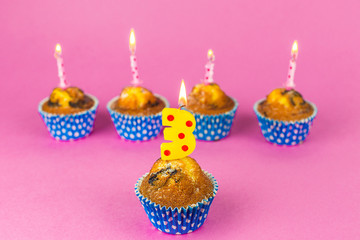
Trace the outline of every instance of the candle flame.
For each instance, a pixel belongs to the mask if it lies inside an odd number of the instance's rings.
[[[55,51],[57,54],[61,54],[62,53],[62,49],[60,44],[56,44]]]
[[[295,40],[292,46],[292,55],[299,53],[298,52],[298,44],[297,40]]]
[[[136,47],[136,42],[134,29],[131,29],[130,33],[129,42],[129,46],[130,50],[134,55]]]
[[[208,52],[208,58],[210,61],[214,61],[215,57],[214,53],[212,49],[209,49]]]
[[[179,106],[186,106],[187,104],[187,97],[185,85],[184,80],[182,79],[180,91],[179,96],[179,100],[178,102]]]

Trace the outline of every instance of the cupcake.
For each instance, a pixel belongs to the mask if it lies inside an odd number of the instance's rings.
[[[196,120],[197,126],[194,132],[194,134],[197,139],[210,141],[219,140],[225,137],[229,134],[233,121],[238,104],[236,100],[226,95],[224,91],[215,83],[201,83],[194,86],[188,97],[188,105],[185,107],[194,114]]]
[[[235,114],[238,105],[236,100],[226,95],[219,86],[218,84],[214,83],[213,77],[214,71],[214,64],[215,56],[211,48],[208,52],[208,61],[205,67],[205,76],[203,82],[195,86],[188,97],[188,102],[187,109],[193,113],[195,117],[197,125],[194,134],[197,139],[209,141],[219,140],[225,137],[229,134]]]
[[[89,135],[93,128],[96,110],[98,105],[98,100],[93,96],[86,94],[80,89],[76,87],[68,87],[64,88],[56,87],[48,97],[42,100],[38,106],[38,110],[44,121],[50,133],[55,139],[67,141],[82,138]]]
[[[60,44],[57,44],[55,48],[55,56],[57,63],[59,80],[59,87],[55,88],[50,95],[50,97],[43,99],[38,106],[38,110],[44,121],[51,135],[56,139],[65,141],[74,140],[88,136],[92,132],[96,110],[98,105],[98,101],[95,97],[85,93],[79,88],[75,87],[71,87],[65,77],[65,73],[62,55],[62,50]]]
[[[254,110],[259,121],[259,125],[265,138],[270,142],[280,145],[296,145],[304,141],[308,134],[318,110],[315,105],[309,101],[305,101],[301,94],[297,91],[293,89],[279,88],[272,91],[266,98],[255,103]]]
[[[171,234],[182,234],[189,233],[199,228],[204,222],[207,217],[210,206],[218,190],[218,186],[216,181],[211,174],[201,169],[199,165],[193,158],[187,156],[180,159],[168,160],[158,159],[149,172],[139,179],[135,186],[135,192],[151,222],[157,229],[163,232]]]
[[[149,90],[143,87],[137,86],[128,86],[123,89],[120,94],[108,102],[107,107],[117,132],[121,138],[134,141],[143,141],[155,138],[160,132],[162,124],[161,123],[162,109],[169,105],[167,101],[164,97],[154,94]]]
[[[142,82],[139,77],[137,59],[135,54],[136,46],[135,34],[134,29],[131,29],[129,39],[129,48],[131,53],[130,58],[130,63],[133,80],[131,82],[132,86],[125,87],[121,92],[120,95],[115,97],[108,102],[107,107],[110,114],[116,130],[118,134],[122,139],[134,141],[143,141],[150,140],[158,136],[161,130],[162,122],[161,124],[162,109],[169,105],[167,101],[164,97],[154,94],[149,90],[140,86]]]

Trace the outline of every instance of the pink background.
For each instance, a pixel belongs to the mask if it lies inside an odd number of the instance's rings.
[[[133,191],[136,180],[149,169],[160,154],[161,136],[154,141],[135,144],[119,140],[105,106],[131,79],[128,44],[128,36],[131,26],[136,30],[139,73],[146,86],[155,92],[167,96],[172,106],[176,105],[181,78],[185,79],[188,90],[203,77],[207,49],[212,48],[216,54],[215,79],[227,93],[239,100],[239,108],[230,137],[218,142],[199,142],[193,156],[203,168],[213,173],[219,183],[219,190],[204,226],[197,231],[180,238],[205,239],[360,239],[360,152],[359,147],[360,33],[359,0],[327,1],[301,0],[297,1],[281,0],[271,2],[266,0],[220,1],[193,0],[173,1],[118,1],[76,1],[14,0],[0,2],[0,70],[1,74],[0,97],[1,106],[0,135],[0,239],[169,239],[174,237],[154,230]],[[255,101],[263,97],[271,90],[282,85],[286,78],[291,46],[294,39],[299,40],[299,56],[295,80],[299,91],[318,106],[319,112],[307,141],[302,145],[290,148],[274,146],[266,142],[261,134],[252,108]],[[68,143],[57,142],[51,138],[37,111],[37,105],[58,83],[56,63],[53,57],[53,48],[58,41],[62,44],[66,73],[71,83],[98,97],[100,101],[94,132],[86,139]]]

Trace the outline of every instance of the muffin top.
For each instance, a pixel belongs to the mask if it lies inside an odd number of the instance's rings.
[[[212,196],[214,187],[211,181],[204,173],[196,161],[190,157],[185,157],[181,159],[171,160],[166,160],[158,159],[151,168],[150,172],[143,180],[140,187],[140,193],[145,197],[149,199],[153,202],[162,206],[177,208],[186,207],[197,203]]]
[[[55,88],[52,92],[50,96],[48,101],[43,104],[42,109],[43,111],[54,114],[72,114],[81,112],[90,109],[94,104],[94,100],[88,96],[84,94],[82,90],[76,87],[68,87],[64,89],[60,88]]]
[[[130,86],[124,88],[120,94],[118,100],[114,102],[111,106],[114,110],[124,114],[135,115],[148,115],[155,114],[162,111],[165,106],[165,104],[161,99],[157,97],[149,90],[145,88],[137,86]]]
[[[196,113],[211,115],[224,113],[233,109],[235,104],[233,100],[224,93],[221,89],[218,84],[214,83],[206,84],[201,83],[194,86],[194,87],[188,97],[188,103],[186,108]]]
[[[293,89],[288,90],[284,88],[279,88],[274,90],[268,95],[266,99],[258,105],[258,111],[263,115],[271,119],[283,121],[291,121],[300,120],[309,117],[313,114],[314,110],[312,106],[307,102],[303,98],[301,94]]]

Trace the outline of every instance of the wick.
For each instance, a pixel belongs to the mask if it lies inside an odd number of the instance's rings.
[[[186,107],[186,105],[180,105],[178,109],[181,110],[181,108]]]

